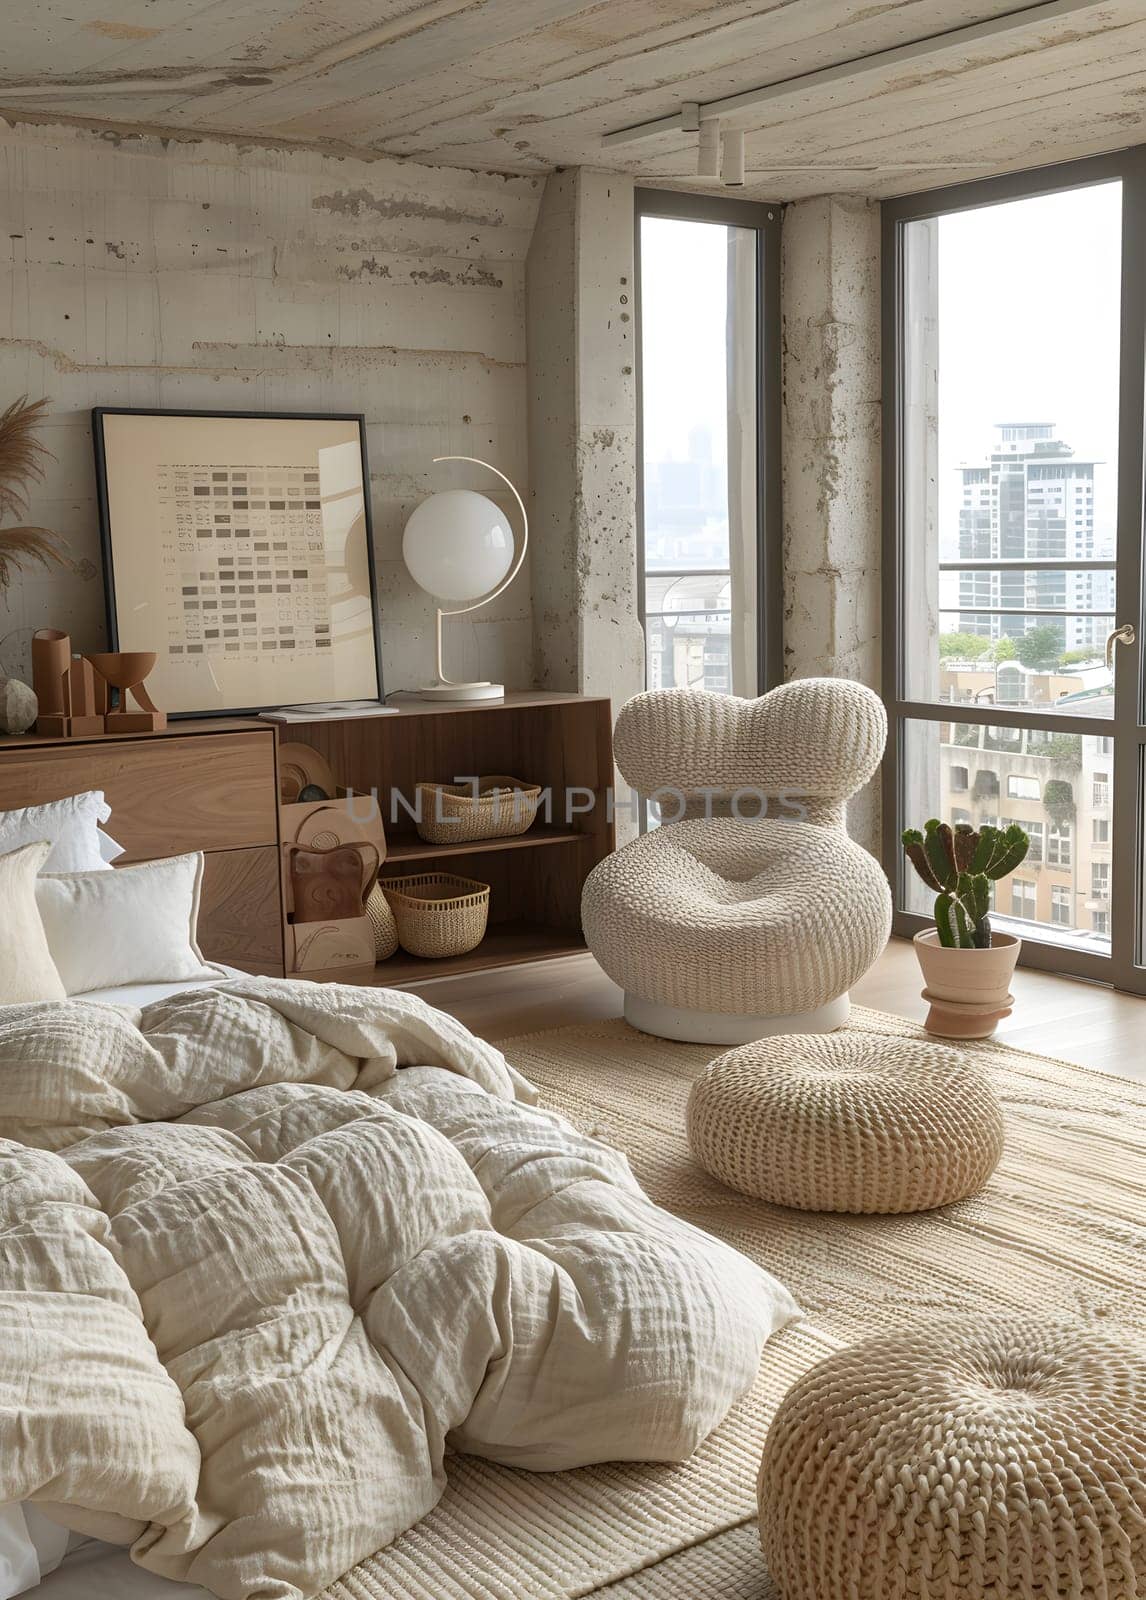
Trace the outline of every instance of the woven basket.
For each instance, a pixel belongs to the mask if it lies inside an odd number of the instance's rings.
[[[366,907],[366,914],[370,922],[375,944],[375,961],[379,962],[389,959],[398,949],[399,941],[394,914],[381,888],[377,882],[371,891]]]
[[[417,785],[417,831],[422,840],[439,845],[521,835],[527,831],[536,818],[542,793],[541,788],[509,776],[490,776],[478,780],[478,794],[475,798],[472,784],[421,783]]]
[[[380,881],[381,887],[395,918],[400,943],[409,954],[432,959],[460,955],[474,949],[484,937],[488,918],[490,887],[477,881],[440,872],[429,872]]]

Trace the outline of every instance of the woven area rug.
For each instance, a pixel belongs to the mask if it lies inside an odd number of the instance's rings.
[[[1008,1124],[1003,1161],[983,1194],[938,1211],[902,1218],[832,1217],[767,1206],[732,1193],[691,1162],[684,1136],[684,1109],[691,1082],[718,1051],[649,1038],[616,1021],[553,1030],[501,1042],[510,1060],[540,1088],[543,1103],[627,1154],[639,1180],[656,1201],[754,1257],[793,1289],[807,1316],[766,1345],[757,1385],[689,1463],[679,1467],[610,1465],[556,1475],[528,1474],[452,1457],[448,1492],[429,1518],[326,1591],[333,1600],[563,1600],[594,1594],[617,1600],[775,1600],[754,1536],[755,1475],[769,1419],[796,1376],[837,1347],[892,1324],[970,1311],[999,1315],[1021,1310],[1109,1325],[1137,1325],[1146,1281],[1146,1085],[986,1043],[971,1045],[1001,1096]],[[921,1036],[918,1027],[879,1013],[855,1010],[848,1029],[873,1035]]]

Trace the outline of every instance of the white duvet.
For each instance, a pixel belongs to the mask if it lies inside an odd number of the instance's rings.
[[[607,1459],[684,1459],[753,1379],[764,1339],[796,1312],[787,1292],[743,1257],[650,1204],[621,1156],[527,1103],[534,1096],[494,1049],[415,997],[393,991],[246,978],[125,1012],[82,1001],[0,1009],[0,1502],[32,1501],[82,1531],[133,1542],[133,1559],[160,1575],[201,1583],[219,1596],[282,1600],[314,1593],[428,1513],[443,1489],[446,1447],[529,1469],[554,1470]]]

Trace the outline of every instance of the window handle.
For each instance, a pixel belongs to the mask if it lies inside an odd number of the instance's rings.
[[[1133,623],[1127,623],[1116,628],[1108,635],[1105,644],[1105,664],[1108,669],[1112,669],[1115,642],[1130,645],[1136,641],[1136,631]]]

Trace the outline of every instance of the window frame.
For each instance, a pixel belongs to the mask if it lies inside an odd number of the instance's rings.
[[[634,191],[634,285],[636,370],[637,560],[636,587],[638,619],[647,641],[646,610],[641,284],[641,225],[644,217],[703,222],[750,229],[756,233],[756,508],[756,628],[757,694],[783,682],[782,460],[781,253],[782,204],[638,187]]]
[[[1034,920],[1027,916],[1027,903],[1037,915],[1038,885],[1037,880],[1012,875],[1010,886],[1011,896],[1011,909],[1008,915],[1017,920]],[[1022,902],[1022,909],[1015,910],[1016,899]]]
[[[1007,775],[1007,789],[1006,798],[1024,801],[1032,801],[1039,802],[1042,798],[1042,789],[1038,778],[1026,774],[1012,773]],[[1019,786],[1025,784],[1034,784],[1034,793],[1023,792]]]
[[[882,777],[883,861],[894,895],[893,932],[908,937],[929,926],[929,918],[906,910],[906,867],[900,837],[907,732],[911,722],[989,724],[1005,710],[1008,727],[1113,739],[1112,836],[1118,840],[1119,877],[1134,887],[1114,900],[1110,922],[1110,956],[1051,939],[1043,926],[1024,933],[1020,961],[1023,965],[1104,982],[1132,992],[1146,993],[1146,957],[1143,801],[1146,790],[1146,691],[1141,659],[1146,618],[1143,494],[1146,420],[1146,144],[1114,152],[904,196],[882,202],[882,395],[883,441],[882,686],[890,726]],[[904,550],[905,290],[904,234],[908,223],[935,217],[1109,182],[1121,181],[1123,200],[1117,501],[1115,624],[1134,622],[1138,638],[1132,646],[1118,646],[1119,684],[1113,718],[914,701],[907,697],[904,642],[907,603]]]

